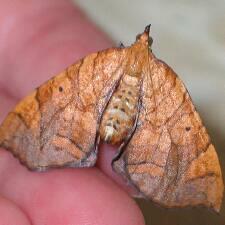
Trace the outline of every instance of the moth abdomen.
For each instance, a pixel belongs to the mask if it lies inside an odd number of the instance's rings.
[[[140,79],[139,77],[132,77],[126,74],[121,81],[117,89],[112,96],[108,105],[104,113],[101,123],[100,129],[100,133],[101,139],[109,143],[114,144],[118,144],[122,143],[124,139],[125,139],[132,129],[134,125],[135,119],[138,112],[137,107],[139,95],[139,91]]]

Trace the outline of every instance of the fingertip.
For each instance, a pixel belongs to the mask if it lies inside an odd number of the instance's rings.
[[[1,196],[0,197],[0,225],[10,225],[14,224],[19,225],[31,225],[28,218],[23,212],[22,210],[17,207],[14,203],[7,199]]]

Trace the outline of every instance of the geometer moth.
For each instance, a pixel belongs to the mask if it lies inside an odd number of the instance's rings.
[[[149,36],[150,26],[147,26],[142,34],[138,35],[134,44],[129,47],[112,48],[89,55],[74,64],[36,89],[33,93],[24,98],[6,118],[0,128],[0,145],[13,153],[24,165],[33,170],[43,171],[52,167],[90,167],[95,165],[99,144],[101,140],[118,146],[118,150],[112,162],[113,169],[124,177],[139,191],[140,195],[168,208],[202,205],[213,208],[217,213],[220,209],[223,193],[223,183],[221,171],[217,155],[204,126],[183,83],[169,66],[155,57],[151,49],[152,40]]]

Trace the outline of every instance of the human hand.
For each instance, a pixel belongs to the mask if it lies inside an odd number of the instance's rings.
[[[111,161],[116,150],[105,145],[101,148],[97,167],[88,169],[53,169],[43,173],[29,171],[23,166],[8,152],[2,149],[0,151],[0,225],[26,225],[30,224],[37,225],[111,225],[144,225],[143,215],[135,203],[129,196],[119,177],[111,170]],[[1,1],[0,14],[0,111],[0,122],[16,103],[33,89],[78,59],[92,52],[112,46],[111,41],[85,18],[83,14],[68,1],[54,0],[39,1],[31,0],[22,1]]]

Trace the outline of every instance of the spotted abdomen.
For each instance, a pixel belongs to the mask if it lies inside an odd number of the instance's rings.
[[[132,76],[125,75],[121,81],[118,87],[111,98],[109,103],[105,111],[101,122],[100,129],[100,135],[101,139],[111,144],[119,144],[123,142],[130,133],[135,124],[135,120],[138,112],[138,104],[140,89],[140,78]]]

